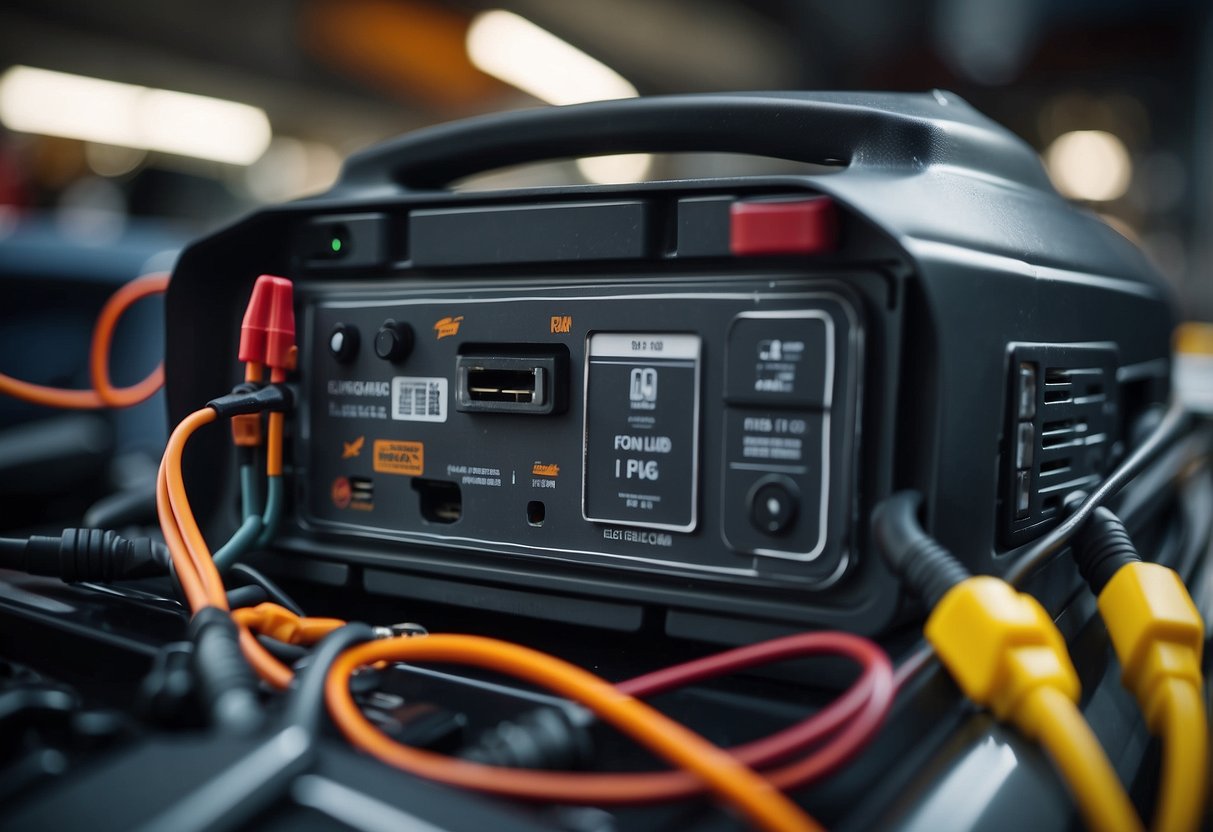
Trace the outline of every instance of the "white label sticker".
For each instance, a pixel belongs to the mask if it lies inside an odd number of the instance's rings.
[[[392,380],[391,399],[391,417],[395,420],[431,422],[446,422],[448,407],[448,380],[443,377],[397,377]]]

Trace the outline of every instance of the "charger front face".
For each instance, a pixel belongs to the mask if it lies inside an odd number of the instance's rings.
[[[847,566],[863,329],[861,304],[839,275],[812,279],[773,272],[756,285],[722,273],[672,281],[655,275],[622,275],[594,280],[391,282],[353,290],[331,280],[300,284],[306,307],[304,349],[306,440],[300,444],[301,523],[305,528],[446,548],[452,562],[532,561],[603,566],[626,573],[648,572],[723,580],[734,586],[819,586],[836,580]],[[348,349],[349,340],[379,344],[384,331],[412,333],[410,351]]]

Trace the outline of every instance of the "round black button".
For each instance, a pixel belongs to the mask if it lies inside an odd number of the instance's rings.
[[[410,354],[414,343],[412,328],[406,323],[388,319],[383,324],[376,335],[374,345],[375,352],[378,357],[385,360],[395,362],[401,361]]]
[[[344,323],[336,323],[330,335],[328,345],[329,351],[336,360],[341,363],[347,363],[353,360],[356,356],[359,348],[360,338],[357,328],[352,325]]]
[[[781,535],[786,533],[794,526],[799,508],[799,491],[794,481],[785,476],[768,476],[756,483],[749,496],[750,519],[755,528],[767,535]]]

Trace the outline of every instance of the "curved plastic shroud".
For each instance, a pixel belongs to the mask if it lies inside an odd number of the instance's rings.
[[[863,93],[740,93],[649,97],[495,114],[419,130],[348,158],[336,192],[389,184],[419,190],[439,188],[467,175],[511,165],[557,158],[638,152],[733,152],[824,164],[844,164],[850,167],[916,170],[939,164],[984,171],[1037,189],[1053,190],[1032,149],[954,95],[937,91],[918,95]]]

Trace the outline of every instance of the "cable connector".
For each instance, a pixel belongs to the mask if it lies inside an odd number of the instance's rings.
[[[266,412],[285,412],[293,408],[294,395],[286,385],[272,384],[249,392],[231,393],[209,401],[206,406],[214,409],[219,417],[231,417],[239,415]]]
[[[169,553],[163,544],[147,538],[126,539],[112,531],[96,529],[67,529],[58,537],[35,535],[24,541],[24,546],[4,547],[0,556],[0,566],[34,575],[55,576],[66,582],[96,582],[103,583],[163,575],[168,573]]]
[[[578,723],[565,709],[554,707],[539,707],[523,713],[511,720],[504,720],[481,734],[470,744],[458,752],[458,757],[468,761],[492,766],[560,771],[584,768],[593,756],[593,744],[587,725]]]
[[[1095,512],[1076,537],[1072,551],[1081,573],[1097,596],[1098,607],[1122,669],[1122,682],[1136,696],[1150,733],[1162,738],[1163,757],[1162,774],[1153,827],[1161,832],[1196,829],[1200,824],[1207,792],[1208,736],[1203,693],[1202,658],[1205,625],[1178,573],[1164,566],[1142,561],[1119,517],[1102,507]]]
[[[402,622],[387,626],[376,626],[371,629],[375,639],[383,639],[399,637],[419,637],[429,635],[428,630],[423,625],[413,622]]]
[[[230,426],[234,445],[239,448],[254,448],[260,446],[263,438],[262,423],[259,412],[248,414],[238,414],[231,417]],[[235,386],[232,391],[233,395],[251,394],[259,389],[259,385],[251,382],[245,382]]]
[[[1080,685],[1063,637],[1039,602],[1000,579],[988,576],[969,577],[964,565],[920,528],[916,515],[920,497],[911,491],[889,497],[873,514],[874,536],[890,566],[932,606],[923,633],[963,693],[1046,748],[1070,789],[1088,827],[1136,832],[1141,829],[1135,811],[1103,750],[1077,707]]]
[[[288,278],[262,274],[256,280],[242,321],[238,357],[241,362],[265,365],[281,371],[293,370],[296,364],[295,325],[293,302],[293,284]]]
[[[1173,570],[1159,564],[1139,562],[1123,565],[1108,582],[1098,597],[1098,606],[1123,670],[1123,683],[1136,695],[1151,731],[1158,734],[1161,714],[1159,691],[1167,679],[1182,679],[1199,690],[1202,685],[1201,662],[1204,634],[1202,619],[1181,579]]]
[[[269,275],[261,275],[255,283],[242,321],[238,355],[240,361],[248,363],[264,364],[266,359],[269,322],[273,291],[273,277]]]
[[[331,632],[343,626],[345,622],[339,619],[312,617],[302,617],[280,605],[270,602],[264,602],[254,607],[235,610],[232,615],[236,622],[258,633],[288,644],[305,645],[315,644]]]
[[[271,370],[290,371],[295,369],[297,357],[295,322],[293,302],[293,284],[288,278],[263,276],[258,281],[270,277],[272,284],[271,302],[266,333],[267,337],[265,363]]]
[[[1063,638],[1045,610],[1033,597],[1019,592],[1000,579],[978,575],[967,579],[947,592],[928,618],[924,633],[963,692],[976,703],[989,707],[999,719],[1013,722],[1032,738],[1039,736],[1039,727],[1033,724],[1021,707],[1035,688],[1052,686],[1076,702],[1081,689]]]

